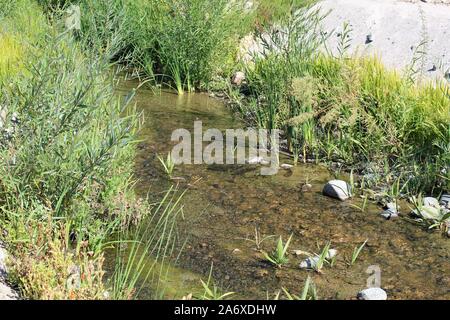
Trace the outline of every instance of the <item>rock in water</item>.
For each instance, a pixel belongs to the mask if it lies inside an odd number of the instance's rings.
[[[428,220],[435,220],[440,218],[441,214],[441,210],[438,208],[433,207],[429,206],[424,206],[417,210],[418,209],[413,210],[414,215],[421,217]]]
[[[387,294],[383,289],[379,288],[369,288],[364,290],[363,290],[358,293],[357,298],[360,300],[387,300]]]
[[[317,264],[318,263],[320,258],[317,256],[313,257],[310,257],[306,259],[300,263],[299,267],[303,269],[314,269],[314,268]]]
[[[394,209],[386,209],[386,210],[381,213],[381,214],[385,219],[389,220],[393,218],[397,218],[398,216],[398,212]]]
[[[342,201],[344,201],[351,197],[351,189],[348,183],[344,181],[340,180],[331,180],[324,186],[323,191],[323,195],[338,199]]]
[[[384,207],[385,210],[389,210],[397,212],[400,208],[401,207],[397,204],[393,202],[388,202],[390,203],[387,203]]]
[[[450,209],[450,195],[448,194],[443,194],[441,197],[440,202],[441,206],[445,208]]]
[[[436,198],[432,197],[427,197],[423,198],[423,204],[424,206],[428,206],[432,207],[439,208],[439,202]]]

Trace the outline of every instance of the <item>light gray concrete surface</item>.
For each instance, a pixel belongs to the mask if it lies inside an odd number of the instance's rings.
[[[450,6],[446,4],[435,4],[421,1],[411,2],[392,0],[323,0],[317,4],[325,12],[330,12],[323,22],[323,29],[328,32],[335,31],[328,41],[328,48],[335,54],[338,42],[338,34],[342,31],[344,22],[348,22],[352,30],[350,37],[351,41],[350,54],[355,54],[375,55],[379,56],[385,65],[390,68],[403,69],[410,64],[414,57],[414,53],[421,42],[426,41],[425,51],[426,53],[423,74],[428,77],[442,77],[450,69]],[[372,43],[366,43],[368,35],[372,39]]]

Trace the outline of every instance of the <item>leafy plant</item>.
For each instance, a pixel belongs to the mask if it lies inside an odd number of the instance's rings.
[[[262,243],[267,240],[274,237],[274,235],[262,236],[258,228],[255,225],[255,234],[253,239],[250,239],[246,238],[245,240],[249,241],[255,244],[257,250],[261,250]]]
[[[368,240],[368,239],[364,241],[359,247],[355,247],[352,253],[352,256],[350,261],[350,265],[354,265],[356,262],[362,250],[365,246]]]
[[[213,266],[212,264],[210,271],[207,282],[206,283],[202,280],[200,280],[203,287],[205,291],[204,292],[200,299],[205,300],[225,300],[225,298],[229,297],[235,294],[234,292],[230,292],[222,293],[217,286],[213,283],[212,276],[212,270]]]
[[[289,259],[287,257],[287,251],[289,247],[290,243],[292,239],[292,235],[291,235],[288,240],[285,244],[283,244],[282,237],[280,236],[275,249],[271,254],[267,254],[266,252],[263,252],[264,258],[279,268],[281,268],[284,264],[288,263]]]
[[[171,152],[170,151],[165,159],[159,156],[158,155],[158,159],[162,165],[166,174],[167,174],[169,178],[171,178],[175,165],[174,161],[172,157]]]
[[[308,276],[305,282],[305,283],[304,287],[300,296],[298,296],[294,294],[289,293],[285,288],[282,288],[282,289],[288,300],[317,300],[317,293],[315,285],[309,276]]]
[[[312,265],[313,268],[316,272],[321,273],[325,262],[327,262],[327,258],[328,260],[330,250],[331,242],[329,241],[323,248],[321,252],[317,257],[317,261]]]

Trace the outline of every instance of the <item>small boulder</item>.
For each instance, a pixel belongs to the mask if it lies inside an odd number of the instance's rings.
[[[319,257],[317,256],[313,257],[310,257],[302,261],[299,266],[302,269],[314,269],[314,268],[317,264],[319,261]]]
[[[350,185],[346,182],[341,180],[331,180],[324,186],[323,191],[323,195],[327,196],[344,201],[350,198],[351,196],[351,189]]]
[[[441,210],[438,208],[433,207],[429,206],[424,206],[418,210],[413,210],[413,214],[414,214],[419,217],[421,217],[428,220],[435,220],[440,218],[441,214]]]
[[[281,164],[280,167],[281,168],[285,170],[289,170],[293,168],[293,165],[287,164]]]
[[[394,202],[390,202],[388,203],[384,206],[385,211],[386,210],[390,210],[396,212],[400,209],[400,206]]]
[[[439,202],[436,198],[432,197],[427,197],[423,198],[423,204],[424,206],[428,206],[436,208],[439,208]]]
[[[244,72],[239,71],[235,73],[232,78],[232,84],[239,86],[241,85],[246,78]]]
[[[450,209],[450,194],[443,194],[440,199],[440,205],[445,208]]]
[[[397,210],[393,209],[385,209],[381,214],[385,219],[389,220],[393,218],[397,218],[398,217],[398,213]]]
[[[364,290],[363,290],[358,293],[357,298],[360,300],[387,300],[387,294],[383,289],[379,288],[369,288]]]

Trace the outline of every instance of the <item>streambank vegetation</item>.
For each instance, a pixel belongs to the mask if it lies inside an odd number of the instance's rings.
[[[354,173],[357,180],[351,184],[364,192],[385,195],[389,200],[422,194],[439,196],[450,189],[450,91],[447,83],[415,83],[414,64],[409,72],[401,73],[388,70],[375,58],[350,57],[346,53],[347,40],[351,33],[344,32],[337,56],[324,49],[324,34],[319,30],[323,13],[305,8],[307,1],[259,1],[251,7],[247,1],[209,0],[115,0],[93,1],[21,0],[13,2],[0,0],[0,164],[0,221],[1,239],[13,254],[10,260],[10,277],[24,297],[38,299],[130,299],[138,297],[144,281],[155,281],[155,288],[170,269],[164,266],[173,261],[183,240],[176,237],[176,221],[182,213],[180,202],[183,193],[172,187],[157,205],[153,205],[135,195],[133,173],[137,134],[141,118],[129,104],[132,94],[125,101],[114,95],[115,67],[120,65],[135,70],[142,82],[150,87],[169,86],[181,94],[197,91],[221,92],[249,125],[270,129],[282,129],[286,141],[282,147],[298,162],[328,163],[336,173],[343,170]],[[250,36],[260,49],[246,62],[239,60],[241,39]],[[288,262],[285,256],[290,241],[283,243],[280,236],[278,248],[266,258],[279,267]],[[65,22],[71,5],[80,6],[80,30],[66,29]],[[203,283],[208,297],[225,297],[208,283]],[[237,71],[246,74],[241,84],[231,84],[230,80]],[[159,159],[170,176],[173,170],[169,157]],[[301,298],[313,297],[308,280]],[[112,255],[114,264],[108,269],[105,265],[105,255]],[[156,258],[150,265],[141,257],[149,253]],[[164,297],[162,289],[151,294],[155,298]],[[318,271],[326,259],[329,247],[323,254]],[[297,298],[285,291],[288,297]]]

